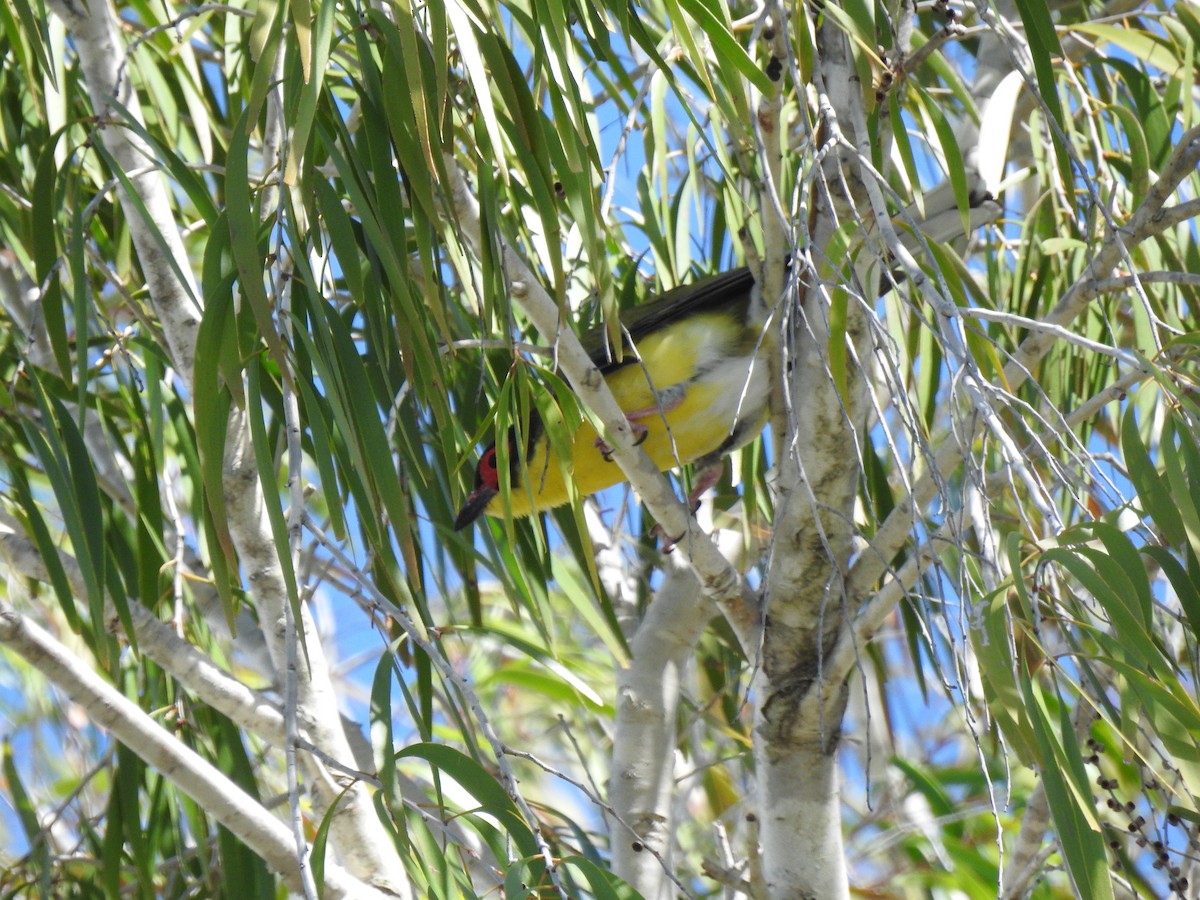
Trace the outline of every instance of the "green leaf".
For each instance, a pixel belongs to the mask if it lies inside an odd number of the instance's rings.
[[[475,761],[457,749],[440,744],[420,743],[404,748],[397,753],[397,759],[417,758],[425,760],[441,772],[451,777],[479,802],[481,811],[488,813],[500,822],[520,854],[532,860],[540,855],[534,835],[521,817],[515,805],[494,777]]]
[[[1137,599],[1138,592],[1112,557],[1102,551],[1087,547],[1064,547],[1051,550],[1044,554],[1042,562],[1059,564],[1071,574],[1101,605],[1109,617],[1114,629],[1122,635],[1122,644],[1131,661],[1136,664],[1155,666],[1163,662],[1163,654],[1148,628],[1144,615],[1144,609]]]
[[[81,633],[85,627],[76,607],[74,594],[64,568],[57,543],[51,535],[38,505],[34,499],[25,472],[15,468],[9,475],[17,501],[23,513],[22,521],[33,540],[43,563],[46,567],[49,579],[69,627],[76,633]]]
[[[577,871],[588,883],[596,900],[638,900],[641,896],[636,890],[614,874],[592,860],[576,855],[563,857],[559,862],[561,866]]]
[[[226,211],[229,227],[229,246],[238,274],[238,284],[241,294],[249,304],[258,327],[259,335],[266,343],[272,358],[282,363],[286,356],[274,322],[271,303],[266,293],[263,281],[266,266],[259,245],[260,228],[257,203],[252,202],[248,169],[250,151],[248,130],[250,121],[244,113],[238,120],[231,137],[225,183],[228,199]]]
[[[723,3],[712,0],[679,0],[680,5],[700,27],[711,43],[718,67],[722,69],[725,83],[732,93],[737,86],[733,74],[735,70],[752,83],[762,95],[769,96],[776,92],[776,86],[762,69],[749,55],[730,29],[728,10]],[[700,57],[694,57],[698,66],[702,64]],[[681,21],[677,26],[677,31],[682,25]]]
[[[1139,503],[1171,544],[1180,544],[1186,539],[1186,533],[1181,515],[1172,497],[1171,490],[1158,472],[1140,436],[1133,404],[1127,408],[1123,421],[1120,434],[1123,454],[1129,477],[1137,491]]]
[[[1026,699],[1040,750],[1041,759],[1039,768],[1063,857],[1078,896],[1106,900],[1113,898],[1112,885],[1107,870],[1107,851],[1102,832],[1092,808],[1092,794],[1066,706],[1056,698],[1057,716],[1051,707],[1050,700],[1034,682],[1024,685]]]
[[[376,772],[386,792],[391,795],[396,789],[396,772],[392,726],[393,710],[391,691],[391,680],[394,669],[397,642],[393,642],[389,652],[383,653],[376,668],[370,695],[370,720],[371,744],[374,751]]]
[[[895,151],[901,161],[908,186],[913,193],[919,196],[919,190],[921,182],[916,156],[908,133],[908,129],[904,127],[896,127],[893,133],[895,144]],[[896,92],[892,91],[887,94],[891,120],[900,123],[904,121],[902,117],[899,98]]]
[[[1073,22],[1071,29],[1100,39],[1098,48],[1109,42],[1144,63],[1149,69],[1156,70],[1169,78],[1177,73],[1183,63],[1178,50],[1166,39],[1149,31],[1131,27],[1123,27],[1097,22]]]
[[[48,836],[42,829],[37,811],[25,787],[23,779],[15,763],[11,740],[6,737],[0,744],[0,757],[5,784],[22,830],[30,847],[29,858],[44,897],[51,897],[51,882],[52,870]]]
[[[32,248],[36,266],[37,283],[44,286],[40,307],[47,334],[60,372],[67,378],[71,370],[71,356],[68,340],[60,278],[56,271],[59,261],[57,216],[61,210],[61,202],[57,194],[61,184],[55,156],[55,142],[49,141],[39,158],[31,196]]]
[[[1119,133],[1129,148],[1129,164],[1132,177],[1130,181],[1131,197],[1130,206],[1135,209],[1140,207],[1150,188],[1150,173],[1152,165],[1148,143],[1139,118],[1131,109],[1119,104],[1114,104],[1105,109],[1120,121]],[[1049,242],[1043,242],[1043,252],[1050,252],[1044,245]],[[1118,147],[1114,152],[1120,152]]]
[[[1084,241],[1070,237],[1061,236],[1043,239],[1040,243],[1041,252],[1047,256],[1073,253],[1077,251],[1086,250],[1088,245]]]
[[[309,0],[302,0],[292,6],[297,42],[304,74],[303,85],[300,89],[292,119],[292,134],[287,146],[288,154],[283,175],[285,184],[295,185],[298,175],[298,161],[307,149],[319,99],[324,82],[324,75],[329,59],[336,4],[327,0],[319,4],[315,30],[310,27],[311,11]]]
[[[466,72],[474,91],[480,113],[493,150],[501,179],[508,182],[508,155],[502,152],[505,143],[491,89],[491,76],[482,56],[476,34],[476,26],[482,31],[486,31],[485,25],[472,19],[463,5],[455,0],[448,0],[446,10]]]
[[[196,447],[200,465],[199,476],[207,509],[212,521],[205,533],[209,542],[210,560],[222,559],[228,570],[236,571],[237,563],[225,505],[223,470],[229,414],[234,397],[230,389],[237,390],[238,406],[245,406],[241,394],[241,362],[238,347],[232,288],[235,275],[226,269],[225,262],[229,249],[227,229],[216,227],[206,249],[204,265],[205,305],[197,332],[194,356],[192,401]],[[229,622],[233,621],[232,599],[225,579],[217,579]]]
[[[1010,612],[1006,601],[1009,591],[1002,589],[986,600],[980,611],[982,627],[972,630],[973,645],[980,662],[980,673],[990,714],[995,718],[1002,732],[1023,763],[1031,766],[1037,759],[1037,738],[1029,715],[1025,695],[1030,677],[1026,666],[1017,664],[1012,655],[1010,639],[1021,626]]]
[[[672,25],[673,33],[692,62],[700,83],[709,97],[713,97],[717,94],[708,73],[708,68],[705,62],[706,58],[696,41],[679,0],[664,0],[664,6],[668,17]]]
[[[1165,480],[1170,489],[1172,502],[1181,519],[1188,543],[1193,553],[1200,555],[1200,450],[1196,445],[1194,435],[1187,430],[1178,430],[1173,426],[1174,418],[1169,418],[1163,430],[1159,447],[1163,462]]]
[[[1062,136],[1070,133],[1069,124],[1064,114],[1055,77],[1054,61],[1063,59],[1063,53],[1046,0],[1017,0],[1016,6],[1024,27],[1039,89],[1040,100],[1049,112],[1057,127],[1049,129],[1063,184],[1069,188],[1074,183],[1069,155]],[[1067,190],[1068,199],[1073,196],[1073,191]]]
[[[1154,560],[1167,578],[1175,592],[1194,635],[1200,640],[1200,584],[1190,575],[1177,558],[1166,549],[1161,547],[1147,547],[1142,549],[1142,553]]]
[[[30,380],[45,426],[38,428],[30,421],[23,423],[27,440],[37,456],[53,491],[86,588],[92,623],[104,621],[105,555],[103,533],[104,513],[100,506],[98,490],[88,456],[74,423],[58,401],[47,396],[38,378],[31,373]]]
[[[42,10],[35,10],[32,2],[17,2],[13,4],[2,4],[0,10],[7,42],[15,50],[30,85],[40,82],[39,74],[44,74],[50,85],[57,91],[56,68],[47,48],[47,25],[49,20]],[[16,9],[18,20],[12,18],[12,8]],[[34,65],[35,54],[40,71]]]

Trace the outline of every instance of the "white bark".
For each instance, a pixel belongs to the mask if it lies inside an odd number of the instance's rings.
[[[117,190],[150,294],[166,334],[173,363],[190,388],[194,364],[194,345],[201,314],[200,294],[193,277],[165,184],[152,148],[124,123],[125,113],[138,124],[145,124],[139,98],[132,88],[127,68],[118,80],[127,59],[114,10],[107,0],[96,0],[85,5],[77,0],[50,0],[50,8],[68,26],[92,100],[93,110],[103,124],[99,129],[104,146],[128,181],[119,182]],[[130,187],[146,210],[144,215],[130,197]],[[114,107],[114,101],[124,108],[124,114]]]
[[[841,900],[850,896],[843,847],[837,757],[815,741],[784,749],[782,755],[764,741],[757,740],[755,750],[763,879],[762,896],[776,900]]]
[[[676,824],[671,815],[675,792],[676,724],[683,675],[716,608],[700,596],[700,585],[694,573],[683,562],[670,557],[665,582],[654,597],[632,641],[630,666],[618,671],[617,696],[609,801],[620,821],[611,825],[613,871],[635,887],[646,900],[667,900],[675,895],[675,887],[669,877]]]
[[[809,257],[802,266],[800,295],[785,348],[787,432],[794,442],[784,448],[779,467],[779,500],[769,562],[760,667],[754,679],[757,800],[761,850],[761,896],[775,900],[806,898],[837,900],[848,896],[836,763],[846,699],[845,681],[825,678],[824,666],[846,618],[844,580],[854,541],[853,510],[859,475],[860,437],[864,419],[867,372],[848,366],[845,397],[839,391],[829,369],[830,297],[821,279],[830,272],[823,259]],[[825,158],[814,187],[810,247],[825,248],[836,228],[861,205],[862,183],[834,114],[850,107],[849,92],[860,90],[844,34],[826,26],[819,40]],[[845,335],[851,360],[868,360],[870,302],[848,297]],[[863,269],[856,272],[860,284],[868,283]]]

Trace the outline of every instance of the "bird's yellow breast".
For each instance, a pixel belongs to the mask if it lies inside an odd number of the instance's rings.
[[[636,342],[636,358],[606,374],[606,381],[625,413],[647,411],[636,419],[648,429],[641,446],[662,471],[716,452],[730,437],[737,425],[746,442],[759,432],[766,419],[768,388],[766,352],[756,348],[759,332],[725,313],[699,313]],[[510,495],[512,512],[517,516],[567,503],[570,498],[559,461],[544,436],[533,445],[520,485],[514,485]],[[625,480],[618,464],[604,458],[603,448],[596,445],[598,434],[589,422],[584,422],[573,436],[570,466],[572,480],[581,496],[586,496]],[[501,512],[501,500],[497,496],[490,511]],[[666,409],[672,399],[679,405]]]

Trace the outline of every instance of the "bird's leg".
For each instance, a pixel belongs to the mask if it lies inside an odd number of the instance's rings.
[[[701,496],[719,482],[724,468],[723,459],[718,459],[710,462],[703,459],[697,463],[697,471],[692,490],[688,493],[688,500],[689,508],[694,512],[699,508]]]
[[[657,402],[653,405],[626,412],[626,418],[635,437],[635,446],[640,444],[647,438],[649,428],[641,420],[664,415],[680,407],[686,396],[686,387],[680,383],[655,394]],[[601,437],[597,437],[594,444],[606,461],[612,462],[612,450]]]
[[[699,509],[701,497],[720,480],[724,467],[724,457],[710,454],[697,461],[696,477],[687,499],[689,509],[693,514]],[[656,525],[652,532],[655,537],[663,537],[661,552],[665,554],[671,552],[683,535],[672,537],[665,537],[660,525]]]

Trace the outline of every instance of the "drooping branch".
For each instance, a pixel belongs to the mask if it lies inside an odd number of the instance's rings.
[[[1042,327],[1031,331],[1003,368],[1008,391],[1015,392],[1060,339],[1061,331],[1081,315],[1097,292],[1094,285],[1102,283],[1127,254],[1127,248],[1153,235],[1156,218],[1183,179],[1194,172],[1200,160],[1200,125],[1185,134],[1146,197],[1126,224],[1107,233],[1089,264],[1051,310],[1041,319]],[[876,584],[907,539],[920,511],[931,501],[941,483],[961,464],[968,441],[945,441],[937,451],[926,472],[900,500],[873,536],[870,550],[860,556],[852,568],[849,581],[850,596],[861,598],[873,593]],[[869,637],[903,595],[903,589],[876,593],[858,625],[854,626],[857,641]],[[834,665],[826,671],[829,678],[845,677],[853,663],[849,630]],[[895,573],[898,581],[909,582]]]

